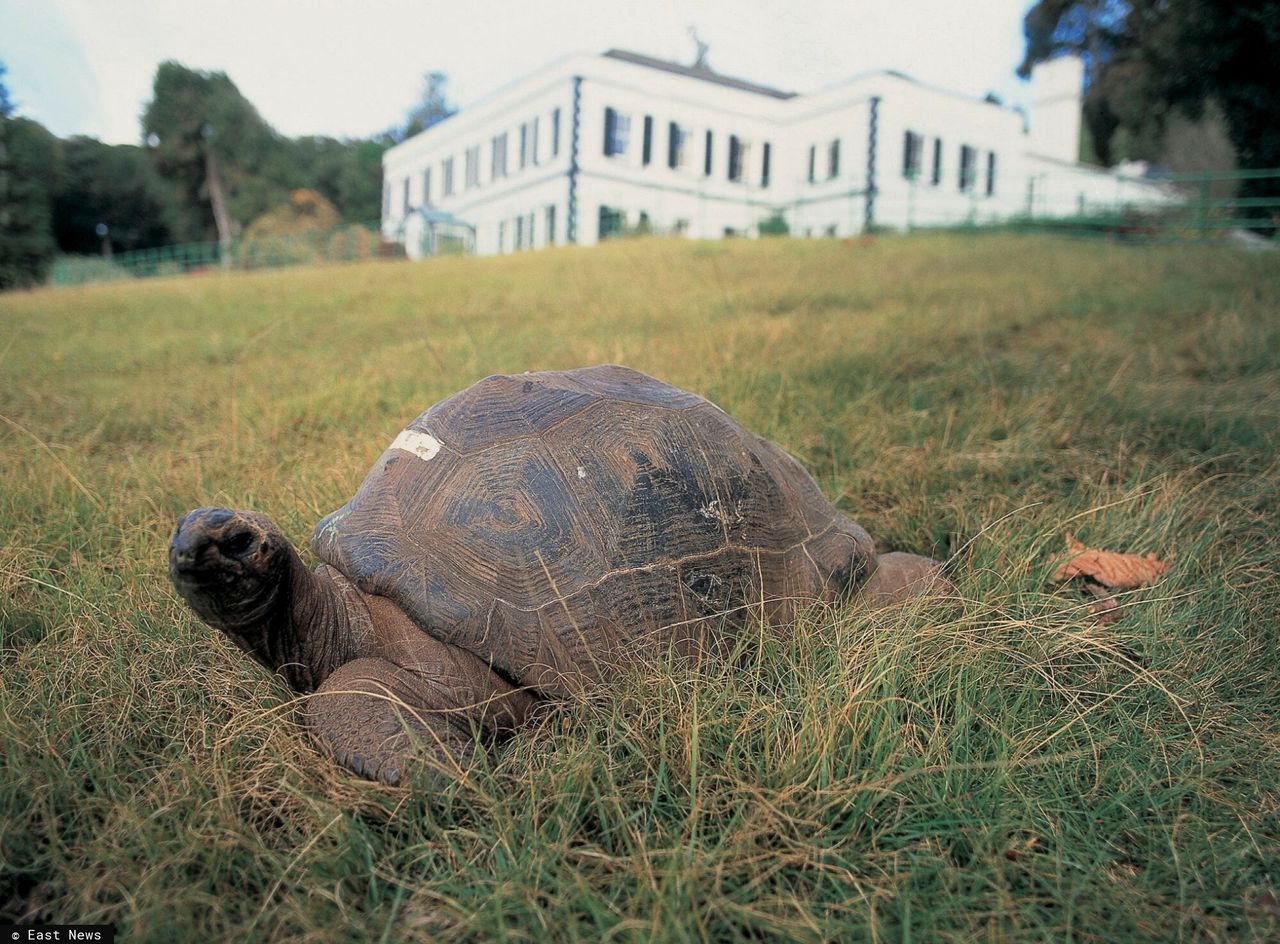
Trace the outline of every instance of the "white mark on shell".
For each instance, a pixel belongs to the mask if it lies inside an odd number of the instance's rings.
[[[716,499],[699,508],[699,514],[706,519],[718,521],[725,526],[739,524],[743,519],[740,507],[735,504],[732,510],[724,507],[719,499]]]
[[[390,445],[389,449],[399,449],[410,453],[424,461],[432,459],[440,450],[442,444],[428,433],[410,429],[406,429],[399,433]]]
[[[578,479],[582,480],[586,478],[586,469],[582,466],[578,466],[576,471]]]

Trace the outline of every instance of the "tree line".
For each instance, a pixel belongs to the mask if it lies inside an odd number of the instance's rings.
[[[409,112],[403,124],[368,139],[338,139],[322,136],[287,137],[275,131],[225,73],[198,71],[169,60],[157,66],[150,100],[141,116],[140,145],[108,145],[85,135],[59,139],[36,121],[16,115],[0,68],[0,289],[42,282],[56,255],[119,252],[193,242],[227,242],[247,232],[266,232],[303,212],[330,225],[374,223],[381,215],[382,153],[394,143],[452,114],[442,73],[428,73],[420,100]]]

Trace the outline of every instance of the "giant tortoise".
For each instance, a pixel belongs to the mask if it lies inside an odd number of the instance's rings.
[[[466,760],[478,735],[489,737],[519,728],[543,699],[573,691],[634,660],[664,650],[698,657],[725,653],[744,626],[765,624],[783,630],[805,606],[847,598],[877,606],[946,587],[936,561],[906,553],[877,555],[869,534],[830,504],[800,464],[777,445],[745,430],[709,401],[622,366],[488,377],[429,408],[394,437],[351,500],[317,524],[310,545],[322,563],[312,572],[279,529],[260,512],[201,507],[180,518],[169,549],[170,579],[197,614],[307,698],[306,719],[323,747],[354,772],[395,784],[414,761],[433,755],[444,764]]]

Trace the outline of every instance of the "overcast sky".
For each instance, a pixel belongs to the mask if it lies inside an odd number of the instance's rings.
[[[794,0],[785,3],[760,0],[643,0],[504,2],[500,0],[363,0],[0,0],[0,58],[9,68],[5,81],[19,113],[40,121],[60,137],[86,133],[111,143],[139,143],[139,121],[158,62],[172,58],[192,68],[224,71],[275,128],[288,135],[369,136],[398,122],[417,96],[426,70],[444,71],[450,78],[450,97],[463,106],[562,56],[620,47],[689,64],[693,60],[692,24],[710,47],[709,63],[720,72],[794,91],[811,91],[869,69],[892,68],[929,83],[976,96],[995,90],[1010,105],[1025,102],[1027,89],[1013,74],[1022,54],[1022,18],[1031,0]]]

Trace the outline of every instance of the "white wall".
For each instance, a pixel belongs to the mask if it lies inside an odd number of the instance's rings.
[[[881,100],[879,130],[877,224],[899,228],[987,222],[1017,213],[1022,199],[1021,163],[1026,143],[1020,115],[1002,107],[946,92],[896,76],[885,76],[878,82]],[[922,137],[918,171],[913,178],[904,175],[904,150],[908,130]],[[961,185],[962,153],[967,147],[973,158],[966,187]],[[935,184],[935,156],[940,159]]]
[[[866,211],[868,137],[871,117],[871,100],[876,92],[862,83],[851,84],[796,104],[785,125],[784,134],[788,147],[780,168],[788,197],[784,213],[792,234],[798,236],[847,236],[862,232]],[[838,166],[835,176],[830,175],[830,147],[838,141]],[[809,178],[809,160],[811,149],[814,157],[813,180]]]
[[[420,255],[415,223],[406,224],[404,189],[407,180],[410,209],[424,206],[425,171],[431,170],[430,205],[475,226],[477,254],[490,254],[515,248],[517,232],[523,230],[523,249],[548,245],[547,208],[555,205],[556,242],[566,242],[567,206],[567,174],[571,155],[572,101],[571,62],[560,63],[508,88],[389,150],[384,157],[384,179],[390,190],[390,209],[383,215],[382,230],[388,238],[403,240],[411,258]],[[506,133],[506,174],[494,177],[493,138]],[[478,183],[467,185],[467,151],[478,146]],[[531,129],[525,164],[520,163],[521,125],[531,128],[537,120],[536,150]],[[453,159],[453,194],[444,194],[444,163]],[[554,114],[559,109],[558,141],[553,140]],[[528,216],[533,215],[532,236],[528,235]]]
[[[629,225],[636,225],[643,210],[657,231],[680,231],[695,238],[719,238],[729,230],[746,235],[771,213],[779,188],[777,161],[783,148],[775,115],[779,103],[764,96],[602,59],[582,85],[578,242],[589,245],[597,240],[601,206],[625,211]],[[623,155],[604,155],[605,114],[609,107],[630,119],[629,143]],[[683,166],[673,169],[668,164],[670,122],[677,122],[687,134]],[[730,181],[728,174],[731,136],[736,136],[746,148],[740,181]],[[650,162],[643,163],[644,117],[653,118]],[[764,144],[770,144],[770,180],[767,188],[762,181]],[[706,142],[708,130],[712,135],[711,174],[706,173]]]
[[[1024,214],[1032,218],[1063,218],[1080,215],[1100,215],[1118,213],[1129,207],[1169,204],[1183,199],[1172,187],[1101,171],[1095,168],[1029,155],[1026,162],[1026,190],[1024,194]]]
[[[1032,73],[1032,104],[1030,112],[1030,152],[1036,155],[1072,164],[1078,159],[1082,117],[1081,97],[1083,89],[1084,69],[1082,60],[1073,56],[1063,56],[1034,66]]]

